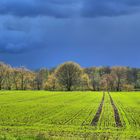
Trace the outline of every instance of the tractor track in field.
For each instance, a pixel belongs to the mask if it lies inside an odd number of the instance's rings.
[[[105,97],[105,93],[103,91],[103,95],[102,100],[98,109],[95,116],[94,117],[91,123],[92,126],[97,126],[97,124],[101,115],[104,102]]]
[[[116,127],[123,127],[120,117],[119,112],[115,104],[114,103],[114,102],[109,92],[108,92],[110,99],[111,104],[114,111],[114,116],[116,124]]]

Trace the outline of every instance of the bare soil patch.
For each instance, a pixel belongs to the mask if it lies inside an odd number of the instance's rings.
[[[97,124],[101,115],[102,110],[104,102],[105,94],[104,92],[103,95],[102,100],[98,109],[95,116],[94,117],[91,123],[92,126],[97,126]]]
[[[116,124],[116,127],[122,127],[123,126],[121,120],[120,121],[120,117],[117,107],[115,105],[113,100],[110,94],[111,93],[108,93],[110,98],[111,104],[113,108],[114,112],[114,116]]]

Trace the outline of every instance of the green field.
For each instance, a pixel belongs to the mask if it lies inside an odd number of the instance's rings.
[[[101,113],[99,114],[97,112],[103,97],[103,92],[58,92],[36,91],[1,91],[0,94],[0,139],[6,139],[10,140],[21,139],[56,139],[95,139],[104,140],[112,139],[110,140],[129,139],[140,139],[140,92],[130,92],[110,93],[111,96],[118,111],[120,119],[122,126],[117,127],[116,123],[114,110],[110,100],[110,96],[106,91],[103,104]],[[96,126],[91,123],[94,118],[96,113],[100,116]]]

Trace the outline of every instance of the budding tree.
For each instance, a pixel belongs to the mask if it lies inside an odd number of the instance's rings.
[[[58,81],[58,83],[62,86],[63,86],[64,89],[68,91],[71,91],[73,87],[79,84],[81,77],[82,73],[82,69],[81,69],[80,65],[77,64],[73,62],[67,62],[59,66],[56,70],[56,77]]]

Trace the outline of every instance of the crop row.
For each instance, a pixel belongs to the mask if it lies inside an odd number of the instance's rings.
[[[121,119],[121,120],[123,124],[124,128],[129,129],[139,129],[140,127],[140,108],[139,110],[140,102],[140,94],[135,92],[133,93],[117,93],[119,94],[113,93],[111,94],[114,99],[116,105],[117,105]]]
[[[0,125],[4,126],[5,125],[13,126],[14,125],[36,125],[45,124],[66,125],[89,125],[97,109],[99,104],[102,97],[102,94],[89,92],[87,93],[63,93],[45,94],[41,94],[37,95],[32,93],[26,94],[28,96],[22,95],[25,93],[15,94],[5,94],[2,101],[4,103],[0,105]]]

